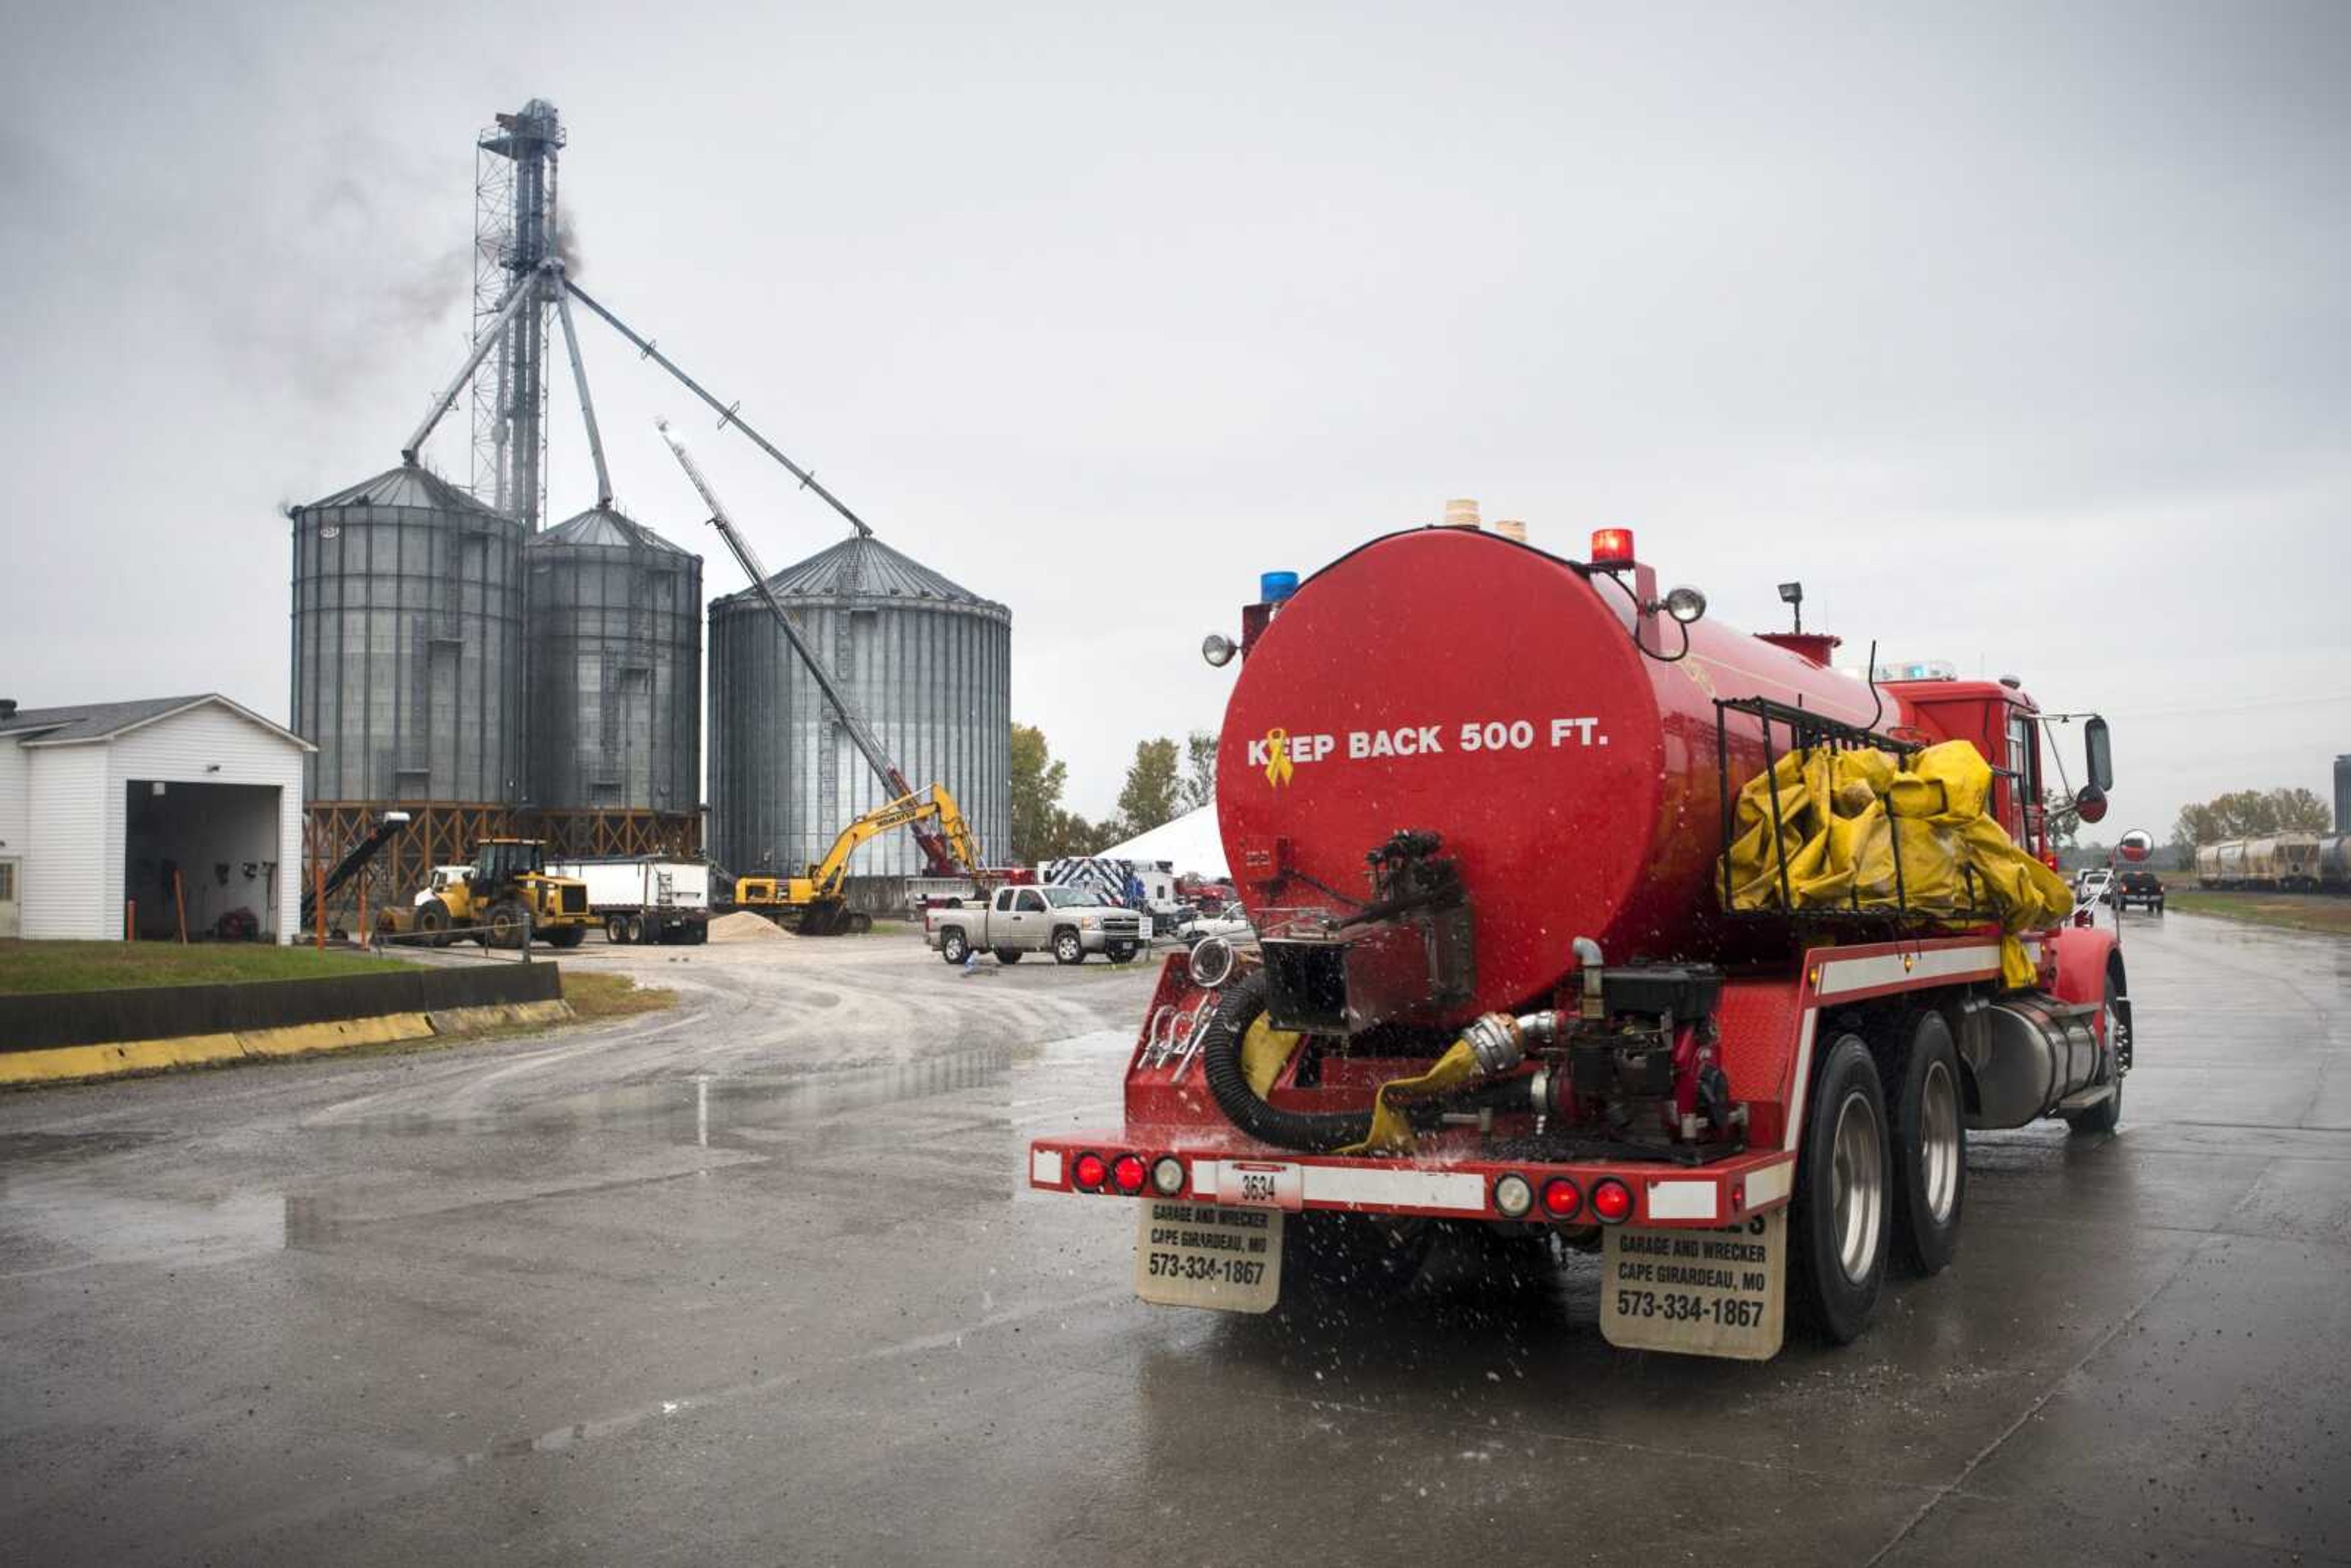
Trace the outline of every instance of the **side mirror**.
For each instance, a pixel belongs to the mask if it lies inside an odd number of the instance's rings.
[[[2145,830],[2134,830],[2123,834],[2117,844],[2117,852],[2122,859],[2135,862],[2146,860],[2153,852],[2155,844],[2152,835]]]
[[[2102,716],[2093,716],[2084,725],[2088,779],[2091,785],[2102,793],[2112,789],[2114,783],[2108,726]],[[2097,818],[2086,818],[2095,821]]]
[[[2074,803],[2076,813],[2083,822],[2095,823],[2103,820],[2107,810],[2107,800],[2102,789],[2094,783],[2085,785],[2075,797]]]

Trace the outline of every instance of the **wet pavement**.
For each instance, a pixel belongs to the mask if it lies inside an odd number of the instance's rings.
[[[1401,1301],[1334,1308],[1303,1297],[1265,1320],[1147,1308],[1132,1299],[1128,1206],[1031,1194],[1017,1179],[1030,1133],[1114,1122],[1119,1071],[1149,976],[1032,963],[962,977],[905,937],[576,955],[682,990],[678,1010],[562,1036],[0,1097],[0,1542],[22,1563],[1223,1563],[1280,1556],[1357,1562],[2351,1563],[2351,943],[2174,915],[2127,919],[2139,1055],[2117,1136],[2070,1141],[2060,1125],[1977,1140],[1959,1261],[1938,1280],[1897,1281],[1865,1339],[1837,1352],[1802,1342],[1759,1365],[1614,1352],[1598,1337],[1595,1266],[1524,1267],[1457,1249]]]

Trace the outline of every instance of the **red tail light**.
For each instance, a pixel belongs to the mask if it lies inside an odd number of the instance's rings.
[[[1621,1223],[1632,1215],[1635,1205],[1634,1193],[1622,1182],[1613,1177],[1603,1179],[1593,1187],[1590,1199],[1593,1214],[1604,1223]]]
[[[1542,1205],[1547,1216],[1553,1219],[1564,1219],[1575,1216],[1583,1207],[1583,1196],[1572,1181],[1561,1176],[1546,1183],[1541,1193]]]
[[[1117,1187],[1123,1194],[1131,1195],[1140,1192],[1147,1177],[1147,1165],[1139,1155],[1130,1153],[1119,1156],[1113,1164],[1112,1175]]]
[[[1072,1165],[1072,1177],[1074,1185],[1084,1189],[1100,1188],[1109,1176],[1109,1165],[1100,1155],[1090,1152],[1079,1154]]]

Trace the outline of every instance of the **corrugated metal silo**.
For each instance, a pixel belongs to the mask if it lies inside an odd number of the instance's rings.
[[[402,466],[293,511],[293,727],[319,747],[308,763],[309,801],[432,801],[503,804],[514,801],[522,783],[523,603],[521,525],[420,467]]]
[[[769,580],[916,789],[938,781],[956,797],[988,861],[1009,852],[1009,612],[869,537],[850,538]],[[822,856],[842,826],[887,797],[762,602],[747,590],[711,604],[710,853],[737,874],[794,871]],[[911,833],[879,837],[862,850],[852,872],[858,876],[909,876],[925,869]]]
[[[701,559],[615,510],[597,507],[528,539],[523,557],[528,579],[530,803],[544,809],[694,812],[699,804],[702,640]]]

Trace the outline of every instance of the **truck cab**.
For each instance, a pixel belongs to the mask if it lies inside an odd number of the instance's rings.
[[[473,869],[470,862],[432,867],[426,885],[414,895],[412,904],[421,909],[429,900],[439,899],[445,901],[453,888],[470,880]]]

